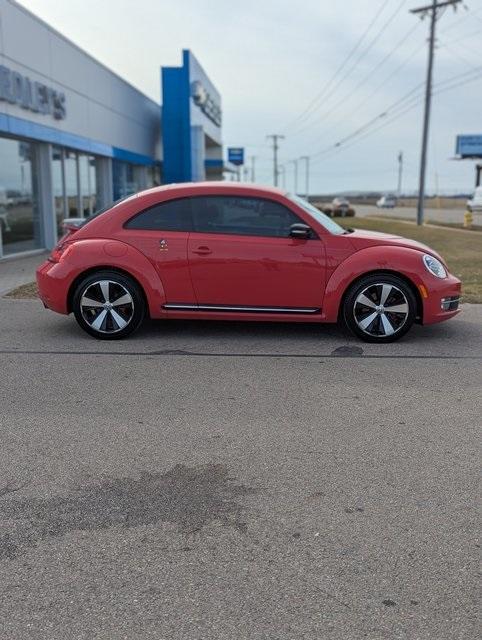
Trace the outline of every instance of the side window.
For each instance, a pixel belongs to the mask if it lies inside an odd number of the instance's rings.
[[[191,200],[187,198],[164,202],[149,208],[131,218],[123,227],[127,229],[170,231],[183,231],[188,232],[192,229],[191,210]]]
[[[229,196],[206,196],[192,198],[193,231],[212,233],[275,237],[288,237],[291,225],[302,222],[297,216],[286,207],[272,200],[251,197]]]

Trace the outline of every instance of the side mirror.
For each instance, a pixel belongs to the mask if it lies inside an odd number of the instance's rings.
[[[301,223],[296,223],[292,225],[291,224],[289,236],[292,238],[301,239],[306,239],[310,238],[311,234],[311,229],[308,225]]]

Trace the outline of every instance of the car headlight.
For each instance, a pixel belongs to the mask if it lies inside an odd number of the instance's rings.
[[[423,258],[423,262],[427,270],[432,274],[437,277],[442,279],[447,277],[447,273],[445,268],[439,260],[433,256],[424,253]]]

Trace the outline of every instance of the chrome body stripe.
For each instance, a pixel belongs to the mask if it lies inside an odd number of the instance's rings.
[[[167,310],[190,311],[234,312],[271,313],[313,314],[321,312],[319,308],[303,308],[271,307],[244,306],[216,305],[211,305],[203,304],[197,305],[181,303],[177,304],[173,303],[168,303],[163,305],[163,309]]]

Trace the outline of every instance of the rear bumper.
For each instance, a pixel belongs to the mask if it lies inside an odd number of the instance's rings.
[[[451,318],[460,313],[461,281],[453,276],[449,274],[447,278],[443,279],[432,278],[429,284],[425,284],[425,289],[428,295],[425,299],[423,291],[419,286],[424,303],[423,316],[423,324],[434,324]]]
[[[68,289],[68,282],[59,263],[53,263],[47,260],[38,267],[36,271],[36,277],[40,299],[46,307],[58,313],[67,314],[69,313],[67,305]]]

